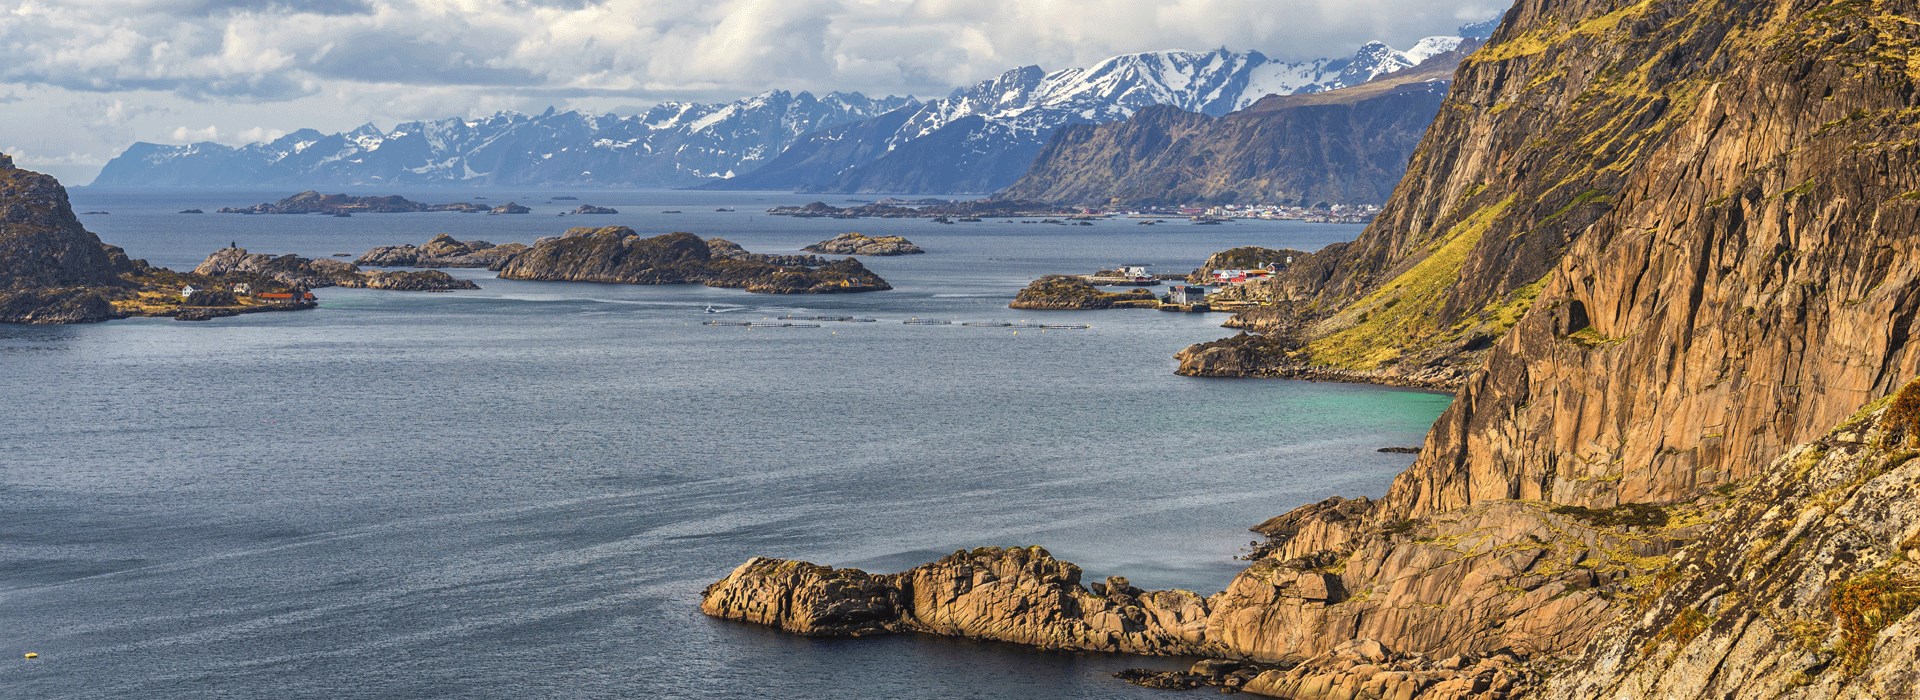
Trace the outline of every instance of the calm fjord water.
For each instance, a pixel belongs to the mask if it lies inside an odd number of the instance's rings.
[[[1189,270],[1214,250],[1246,244],[1315,248],[1357,234],[1359,228],[1281,223],[1056,226],[779,219],[760,212],[794,195],[664,192],[570,193],[623,215],[555,218],[578,201],[546,202],[558,192],[488,192],[536,207],[530,216],[364,215],[351,218],[174,214],[277,199],[286,192],[79,193],[73,199],[89,228],[138,257],[183,270],[231,240],[255,251],[323,256],[451,234],[524,243],[576,223],[725,236],[759,252],[787,252],[845,230],[908,235],[930,254],[865,261],[899,289],[857,296],[775,297],[719,289],[513,282],[466,270],[484,289],[441,295],[322,289],[320,310],[194,323],[139,319],[85,327],[0,328],[0,698],[416,697],[1161,698],[1107,676],[1141,660],[909,636],[854,641],[799,639],[699,615],[698,591],[754,554],[893,571],[974,545],[1042,545],[1098,576],[1126,574],[1139,586],[1221,590],[1258,521],[1331,494],[1377,494],[1409,460],[1375,448],[1417,444],[1447,398],[1364,386],[1176,378],[1172,353],[1221,334],[1221,318],[1134,311],[1035,313],[1004,308],[1029,278],[1123,262]],[[873,316],[881,322],[754,330],[700,326],[709,303],[742,320],[792,313]],[[1085,332],[905,326],[910,317],[1091,323]],[[409,192],[416,200],[445,201],[472,193]]]

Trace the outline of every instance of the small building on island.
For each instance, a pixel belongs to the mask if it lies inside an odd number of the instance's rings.
[[[1167,303],[1179,305],[1201,304],[1206,303],[1207,292],[1208,288],[1200,285],[1175,285],[1170,287],[1166,299]]]

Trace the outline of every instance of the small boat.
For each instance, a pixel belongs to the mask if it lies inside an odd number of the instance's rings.
[[[705,308],[704,313],[709,314],[716,314],[720,312],[711,305],[709,305]]]

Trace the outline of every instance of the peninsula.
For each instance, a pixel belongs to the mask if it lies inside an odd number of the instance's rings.
[[[71,208],[66,190],[51,176],[17,168],[10,157],[0,153],[0,323],[31,324],[89,323],[138,316],[166,316],[192,319],[244,313],[312,308],[301,289],[271,280],[180,273],[127,257],[119,247],[107,245],[80,224]]]

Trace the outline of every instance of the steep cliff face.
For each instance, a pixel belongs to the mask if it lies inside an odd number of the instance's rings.
[[[1799,447],[1768,466],[1761,477],[1740,484],[1729,506],[1715,513],[1711,527],[1657,576],[1653,597],[1595,636],[1595,642],[1548,685],[1542,696],[1559,700],[1631,700],[1653,697],[1681,700],[1721,698],[1842,698],[1911,699],[1920,694],[1920,604],[1920,522],[1920,423],[1920,383],[1910,385],[1893,401],[1870,407],[1818,440]]]
[[[0,153],[0,323],[68,323],[102,321],[114,316],[109,298],[130,285],[119,277],[135,270],[135,265],[118,248],[106,245],[80,224],[69,204],[65,189],[53,177],[15,167],[10,157]]]
[[[1475,375],[1440,422],[1416,467],[1397,481],[1382,505],[1391,518],[1421,515],[1488,499],[1535,498],[1595,507],[1682,499],[1712,486],[1755,475],[1788,447],[1810,439],[1920,370],[1920,348],[1911,342],[1920,310],[1920,83],[1920,2],[1638,2],[1557,31],[1541,24],[1474,58],[1479,70],[1507,65],[1509,85],[1538,82],[1563,53],[1591,54],[1578,46],[1582,26],[1619,38],[1607,47],[1640,48],[1599,66],[1570,106],[1589,94],[1630,94],[1642,110],[1621,112],[1614,122],[1643,129],[1596,133],[1575,143],[1625,150],[1596,181],[1607,202],[1553,265],[1533,310],[1493,349],[1485,372]],[[1497,289],[1495,262],[1469,255],[1452,303],[1472,302],[1472,288]],[[1554,91],[1521,89],[1486,106],[1507,113],[1559,105]],[[1495,219],[1484,240],[1532,236],[1531,220]]]
[[[1408,159],[1437,112],[1462,52],[1433,57],[1416,69],[1390,74],[1367,84],[1321,93],[1268,97],[1239,112],[1216,118],[1171,107],[1151,107],[1118,124],[1069,126],[1056,133],[1022,177],[996,197],[1016,200],[1068,204],[1140,206],[1231,203],[1309,205],[1319,202],[1354,204],[1383,204],[1404,173]]]
[[[9,286],[47,287],[105,285],[117,283],[117,275],[132,269],[119,249],[107,246],[81,225],[70,206],[65,189],[53,177],[15,167],[10,157],[0,154],[0,281]]]
[[[1384,517],[1410,517],[1501,498],[1545,499],[1587,506],[1678,499],[1754,471],[1920,368],[1914,347],[1920,169],[1917,165],[1914,2],[1526,0],[1515,6],[1488,46],[1469,59],[1388,209],[1360,238],[1300,261],[1273,285],[1277,308],[1298,318],[1296,333],[1245,337],[1190,350],[1186,371],[1201,374],[1267,369],[1276,376],[1334,370],[1387,378],[1446,370],[1450,383],[1465,387],[1418,462],[1383,501]]]
[[[1354,638],[1374,639],[1399,653],[1489,655],[1505,650],[1540,662],[1559,697],[1910,697],[1920,575],[1907,560],[1920,540],[1912,505],[1919,389],[1870,422],[1856,411],[1920,372],[1914,338],[1920,291],[1920,2],[1910,0],[1520,0],[1488,45],[1468,60],[1386,212],[1356,241],[1299,259],[1267,286],[1276,303],[1242,323],[1257,332],[1186,352],[1189,371],[1231,364],[1239,374],[1397,378],[1444,375],[1461,389],[1414,464],[1379,502],[1333,501],[1301,509],[1261,527],[1273,539],[1258,561],[1208,604],[1207,653],[1312,664]],[[1295,698],[1314,694],[1263,684]]]

